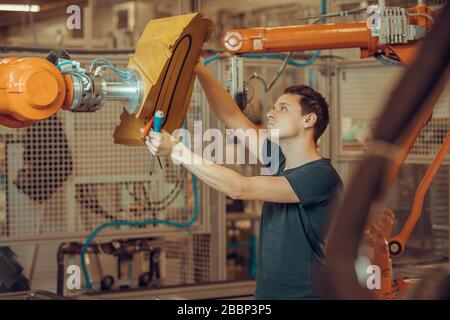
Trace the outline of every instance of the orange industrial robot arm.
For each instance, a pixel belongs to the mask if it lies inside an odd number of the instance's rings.
[[[417,41],[425,36],[427,30],[431,27],[434,14],[426,5],[420,5],[411,9],[395,8],[380,9],[372,28],[368,28],[369,22],[330,23],[266,28],[235,29],[227,32],[223,38],[223,43],[226,49],[232,54],[253,53],[298,51],[328,49],[353,48],[360,48],[362,57],[368,57],[380,53],[388,56],[394,53],[402,63],[409,64],[417,48]]]
[[[63,75],[50,61],[40,58],[6,58],[0,60],[0,124],[9,127],[16,128],[25,127],[31,125],[37,121],[45,119],[57,112],[61,107],[71,104],[69,89],[73,87],[71,77]]]
[[[71,60],[68,54],[62,50],[52,51],[48,58],[9,58],[0,60],[0,125],[16,128],[28,126],[40,120],[46,119],[62,109],[74,112],[91,112],[101,109],[106,101],[120,101],[124,109],[120,117],[120,122],[113,134],[115,143],[129,145],[144,145],[139,129],[144,128],[157,110],[165,114],[163,125],[164,130],[171,132],[182,125],[189,106],[194,82],[194,67],[197,62],[203,45],[207,40],[212,30],[212,22],[197,12],[183,15],[151,20],[146,26],[125,69],[119,69],[105,58],[94,58],[87,69],[81,68],[79,62]],[[113,81],[109,80],[112,72],[115,76]]]
[[[138,73],[131,69],[123,70],[116,69],[122,77],[119,81],[107,81],[99,71],[109,63],[103,59],[98,59],[101,64],[94,69],[87,72],[79,67],[79,62],[63,59],[57,59],[56,65],[47,59],[36,57],[28,58],[10,58],[0,59],[0,125],[15,128],[27,127],[38,121],[49,118],[61,109],[77,112],[92,112],[100,109],[106,101],[127,101],[127,108],[131,115],[139,105],[141,98],[142,90],[138,90],[141,85]]]

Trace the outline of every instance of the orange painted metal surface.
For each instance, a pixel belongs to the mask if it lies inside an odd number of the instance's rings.
[[[152,127],[154,119],[153,115],[150,120],[149,120],[144,128],[142,134],[141,133],[141,138],[145,143],[146,138]]]
[[[388,250],[388,243],[387,241],[391,236],[395,216],[391,209],[381,209],[370,215],[368,221],[363,237],[363,243],[367,251],[367,254],[370,258],[372,264],[378,266],[380,269],[381,274],[380,285],[381,285],[380,289],[374,289],[374,293],[378,299],[393,299],[392,284],[392,279],[393,275],[391,259]]]
[[[411,8],[407,8],[407,12],[412,14],[417,13],[423,13],[428,15],[434,18],[436,17],[436,13],[430,8],[428,7],[424,4],[420,4],[416,6]],[[432,28],[432,22],[427,18],[423,16],[409,16],[408,19],[409,23],[415,25],[424,26],[428,28]]]
[[[229,30],[223,37],[223,43],[226,49],[232,54],[278,52],[335,49],[350,48],[360,48],[362,58],[373,56],[376,52],[383,52],[386,54],[391,51],[397,53],[402,63],[410,63],[417,49],[418,41],[408,44],[388,45],[379,45],[378,38],[371,35],[371,31],[364,20],[359,22],[315,24],[305,25],[276,27],[272,28],[257,28],[237,29]],[[421,16],[408,16],[408,23],[413,25],[424,26],[428,28],[432,27],[432,22],[428,18]],[[425,13],[432,17],[436,16],[431,9],[424,5],[419,5],[415,7],[407,9],[407,13]]]
[[[413,123],[417,123],[414,126],[405,131],[406,135],[402,136],[396,143],[399,148],[399,154],[395,160],[392,164],[388,172],[385,181],[385,187],[387,187],[393,183],[397,175],[409,153],[422,129],[428,122],[431,118],[433,111],[434,106],[444,89],[445,82],[442,82],[439,86],[435,88],[433,93],[430,97],[426,103],[427,107],[424,112],[418,115],[419,118]]]
[[[424,176],[417,190],[416,191],[412,208],[407,220],[399,234],[389,241],[400,243],[401,248],[400,255],[405,247],[405,245],[415,226],[421,214],[424,201],[426,193],[441,164],[447,155],[449,151],[450,147],[450,130],[446,137],[434,159],[432,163],[429,167]]]
[[[372,51],[377,49],[377,38],[371,37],[371,33],[364,22],[356,23],[335,23],[266,28],[237,29],[229,31],[225,34],[223,39],[225,47],[231,52],[236,53],[244,53],[298,51],[325,49],[352,48],[363,48]]]
[[[41,58],[34,57],[30,58],[8,58],[0,60],[0,124],[10,127],[17,128],[28,126],[37,121],[45,119],[56,113],[64,103],[66,95],[66,83],[60,71],[50,62]]]

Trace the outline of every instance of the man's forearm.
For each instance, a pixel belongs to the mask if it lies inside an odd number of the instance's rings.
[[[230,169],[220,165],[215,164],[193,152],[181,143],[177,143],[173,148],[171,155],[172,161],[182,164],[186,168],[209,186],[233,198],[237,198],[240,193],[240,189],[242,189],[243,178],[245,178],[238,173]]]
[[[249,177],[243,176],[231,169],[213,163],[196,154],[182,144],[183,143],[179,143],[172,148],[171,158],[176,163],[180,163],[209,186],[220,192],[225,194],[233,199],[252,200],[256,200],[286,203],[298,203],[299,199],[286,178],[279,176],[275,177],[271,176],[259,176]]]
[[[222,85],[203,65],[199,65],[196,69],[196,73],[211,108],[221,121],[229,128],[244,128],[244,129],[255,126],[244,116],[235,102]]]
[[[241,129],[245,131],[236,130],[235,135],[241,140],[253,155],[261,161],[261,157],[259,152],[254,153],[255,147],[258,149],[265,137],[261,140],[260,133],[257,129],[256,125],[251,122],[241,111],[234,101],[223,87],[206,68],[201,62],[195,68],[197,76],[202,86],[211,108],[225,126],[230,129]],[[254,144],[256,141],[256,146],[252,146],[248,145],[246,135],[252,136],[252,134],[256,134],[256,140],[254,139]],[[262,136],[266,134],[261,131]],[[249,132],[246,130],[252,130]]]

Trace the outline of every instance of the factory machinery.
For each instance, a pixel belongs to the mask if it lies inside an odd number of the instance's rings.
[[[118,143],[132,144],[135,123],[128,118],[135,115],[142,129],[158,108],[167,114],[163,127],[170,132],[181,126],[187,109],[183,100],[181,112],[170,112],[170,107],[177,104],[177,96],[181,96],[180,100],[190,96],[188,93],[192,86],[193,65],[198,61],[202,45],[208,39],[212,27],[208,19],[200,18],[200,15],[186,15],[184,18],[161,19],[150,22],[137,45],[134,57],[130,59],[128,68],[121,70],[113,66],[107,59],[95,58],[86,70],[61,51],[52,52],[47,59],[31,57],[30,58],[6,58],[1,60],[0,124],[11,128],[21,128],[49,118],[61,109],[73,112],[94,112],[101,109],[108,101],[124,101],[127,114],[114,136]],[[410,64],[419,47],[420,41],[432,27],[435,13],[423,4],[406,10],[405,8],[385,8],[383,4],[372,8],[367,21],[355,23],[316,23],[329,18],[348,13],[327,14],[316,18],[315,21],[309,25],[229,30],[223,37],[225,47],[232,54],[338,49],[340,48],[360,48],[362,58],[374,56],[385,62]],[[171,48],[171,54],[161,54],[154,47],[156,42],[152,37],[157,30],[175,21],[181,21],[181,27],[159,37]],[[105,73],[112,71],[120,81],[107,81]],[[203,31],[194,37],[194,31]],[[126,129],[128,135],[120,133]],[[177,90],[177,95],[171,93]]]
[[[84,288],[92,290],[108,290],[114,281],[117,288],[137,288],[145,285],[169,285],[204,282],[210,279],[210,251],[219,252],[210,248],[209,212],[200,212],[200,206],[207,210],[202,186],[182,168],[159,160],[159,169],[150,177],[149,173],[153,168],[147,163],[144,148],[129,148],[145,144],[140,129],[166,130],[170,132],[184,124],[191,129],[193,120],[198,120],[200,103],[197,98],[197,107],[187,116],[194,84],[193,69],[199,58],[203,44],[208,38],[211,31],[211,22],[198,13],[149,21],[126,67],[119,67],[117,58],[113,57],[114,61],[100,57],[75,59],[65,50],[52,50],[46,58],[34,57],[15,57],[2,59],[0,63],[1,125],[20,131],[19,137],[2,132],[6,138],[6,217],[2,219],[1,238],[11,243],[24,242],[65,240],[58,250],[58,294],[67,293],[61,281],[67,276],[62,265],[81,264]],[[8,270],[1,276],[8,289],[15,286],[15,276],[23,270],[8,249],[2,257]],[[133,237],[134,242],[108,241],[99,246],[93,242],[97,236],[112,239]],[[91,113],[89,122],[77,117],[67,117],[56,114],[61,109],[75,114]],[[116,270],[104,268],[117,265]],[[91,155],[82,154],[91,149]]]
[[[193,67],[197,61],[203,44],[208,38],[211,28],[210,22],[196,14],[180,17],[183,27],[167,37],[168,41],[158,39],[171,50],[169,55],[153,53],[152,60],[146,57],[155,48],[150,45],[156,30],[163,30],[156,20],[147,27],[132,59],[126,69],[119,69],[103,58],[95,58],[85,70],[62,51],[52,52],[47,59],[37,58],[7,58],[0,61],[0,124],[13,128],[22,128],[48,118],[60,110],[76,112],[92,112],[100,109],[110,101],[124,101],[125,109],[120,117],[121,122],[113,134],[115,143],[127,145],[143,145],[139,129],[146,127],[153,119],[155,112],[162,110],[165,116],[162,128],[170,132],[181,126],[186,115],[193,86]],[[443,9],[442,17],[423,4],[409,9],[385,7],[383,0],[378,5],[367,8],[367,21],[343,23],[327,23],[325,19],[362,12],[358,9],[351,12],[329,13],[313,18],[310,25],[230,30],[225,34],[223,40],[227,53],[207,58],[207,62],[231,56],[231,77],[230,92],[241,106],[247,103],[249,81],[256,79],[264,83],[265,89],[270,90],[273,81],[268,85],[258,74],[245,81],[242,76],[242,63],[239,57],[249,57],[255,54],[287,53],[277,76],[291,63],[291,52],[296,51],[348,48],[360,48],[362,58],[374,57],[386,64],[402,64],[415,67],[422,56],[421,45],[433,31],[441,42],[448,41],[448,28],[441,26],[449,21],[449,4]],[[420,214],[424,196],[436,171],[448,152],[450,139],[448,134],[418,189],[411,214],[399,236],[391,237],[394,215],[391,210],[378,210],[367,220],[367,210],[362,210],[360,221],[366,223],[363,241],[372,264],[382,267],[382,287],[374,294],[379,298],[387,299],[406,296],[408,284],[400,279],[393,280],[391,258],[401,254]],[[433,106],[443,87],[441,80],[432,91],[433,97],[419,102],[426,102],[426,108],[414,118],[414,123],[407,127],[407,131],[388,142],[379,136],[369,145],[368,156],[380,158],[387,169],[382,184],[384,189],[393,182],[422,128],[431,117]],[[343,226],[339,224],[332,232],[330,240],[330,264],[338,267],[330,273],[330,282],[336,297],[349,298],[348,291],[342,289],[343,283],[336,276],[335,271],[352,273],[342,269],[343,263],[339,264],[336,255],[349,246],[345,239],[336,236]],[[353,234],[351,258],[355,261],[356,250],[363,230],[356,230],[357,235]],[[75,245],[66,249],[68,253],[87,253]],[[112,72],[118,80],[112,82],[106,79],[105,72]],[[126,245],[116,243],[117,247],[109,252],[121,252]],[[448,51],[438,58],[448,64]],[[436,19],[441,25],[434,27]],[[361,292],[363,297],[373,297]],[[351,202],[347,195],[344,200]],[[382,191],[376,200],[381,199]],[[162,18],[160,23],[167,23]]]

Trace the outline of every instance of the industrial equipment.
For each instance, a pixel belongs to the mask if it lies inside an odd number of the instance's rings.
[[[21,291],[29,290],[29,286],[28,281],[24,275],[22,274],[23,268],[20,263],[16,260],[16,256],[14,252],[8,247],[0,247],[0,293],[8,292]]]
[[[165,270],[165,259],[164,242],[160,240],[156,240],[152,238],[139,238],[135,239],[118,240],[96,244],[91,244],[86,254],[95,261],[89,270],[98,277],[90,277],[98,279],[95,284],[96,291],[121,290],[146,287],[158,287],[164,284]],[[63,243],[59,246],[57,254],[57,262],[58,266],[57,275],[57,293],[60,295],[68,295],[64,292],[65,280],[65,271],[67,266],[73,260],[77,261],[84,244],[75,242],[69,243]],[[111,274],[104,274],[104,268],[105,260],[101,257],[107,255],[114,257],[112,261],[108,260],[107,263],[115,262],[116,268],[115,273]]]
[[[418,47],[418,40],[422,39],[433,25],[434,19],[434,13],[424,5],[419,5],[413,8],[408,9],[396,7],[369,7],[370,16],[364,21],[353,23],[333,23],[267,28],[257,28],[229,30],[223,37],[224,46],[232,54],[281,52],[349,48],[360,48],[362,58],[373,56],[382,56],[386,59],[391,59],[405,63],[410,63]],[[327,14],[316,18],[317,20],[325,19],[333,15]]]
[[[227,31],[223,37],[223,44],[227,52],[232,55],[230,65],[230,77],[228,88],[230,93],[242,110],[251,101],[252,97],[249,93],[250,82],[255,79],[261,82],[266,92],[270,90],[283,72],[288,64],[304,67],[315,61],[320,55],[320,50],[330,49],[359,48],[361,58],[374,57],[384,64],[391,65],[410,64],[421,42],[434,23],[435,13],[428,7],[422,4],[408,9],[397,7],[385,7],[383,0],[377,5],[367,6],[367,21],[355,22],[329,23],[320,23],[330,18],[361,13],[363,9],[332,13],[324,13],[320,16],[311,18],[312,22],[308,25],[262,28],[234,29]],[[284,60],[277,73],[271,81],[267,82],[261,75],[254,73],[247,79],[243,79],[243,66],[241,57],[281,58]],[[292,59],[292,51],[306,51],[309,50],[317,50],[306,63],[300,63]],[[218,55],[209,59],[222,57],[227,55]],[[278,54],[285,52],[285,56]]]
[[[153,20],[149,22],[137,44],[135,54],[130,60],[127,68],[121,70],[104,58],[95,58],[90,64],[88,69],[82,68],[79,62],[70,60],[69,56],[63,51],[53,53],[48,59],[35,57],[25,58],[7,58],[0,60],[0,124],[13,128],[27,127],[40,120],[47,119],[61,109],[76,112],[94,112],[100,109],[109,101],[122,101],[125,107],[121,117],[121,122],[114,132],[115,142],[121,144],[143,144],[139,130],[144,127],[156,110],[162,110],[166,115],[163,125],[164,129],[170,132],[181,126],[189,105],[194,78],[192,69],[198,60],[203,44],[208,38],[211,31],[211,22],[199,14],[185,15]],[[118,80],[110,81],[105,78],[110,70]]]
[[[53,50],[46,59],[34,57],[16,58],[7,58],[0,60],[0,124],[12,128],[36,128],[42,123],[45,131],[49,122],[59,123],[58,117],[51,117],[61,109],[76,113],[98,111],[111,102],[119,102],[123,108],[120,123],[112,135],[115,143],[126,145],[144,145],[140,129],[149,128],[155,118],[154,130],[166,130],[170,132],[182,125],[190,103],[194,80],[193,69],[198,60],[203,45],[211,32],[211,21],[197,13],[154,20],[149,22],[136,46],[136,50],[126,68],[120,68],[105,58],[95,57],[86,67],[79,61],[74,61],[65,50]],[[158,189],[149,187],[146,175],[131,181],[132,191],[127,181],[117,184],[122,190],[124,202],[131,196],[139,207],[135,217],[132,213],[126,216],[120,212],[107,213],[100,203],[90,184],[76,182],[73,196],[81,206],[81,210],[86,210],[95,215],[103,215],[101,222],[93,231],[79,250],[87,288],[91,289],[88,271],[89,263],[85,263],[90,243],[101,230],[107,227],[122,226],[120,228],[168,225],[181,228],[193,226],[199,216],[199,199],[195,177],[192,177],[195,208],[192,217],[185,222],[183,218],[191,214],[183,208],[182,217],[174,216],[174,208],[167,213],[167,204],[186,199],[180,193],[186,175],[179,175],[175,178],[174,188],[170,191],[170,180],[165,179],[164,191],[169,190],[168,195],[161,197]],[[72,159],[69,152],[69,161],[64,159],[66,175],[46,193],[37,192],[32,186],[37,183],[36,170],[47,172],[48,163],[43,164],[45,170],[37,167],[30,157],[24,157],[24,170],[20,171],[14,183],[21,192],[45,205],[58,189],[67,181],[72,171]],[[7,143],[10,154],[20,153],[17,143]],[[170,244],[168,250],[172,263],[170,268],[178,267],[173,261]],[[162,174],[152,178],[155,184],[162,179]],[[9,223],[21,220],[8,215]],[[151,258],[156,261],[159,254],[154,251]],[[168,175],[174,170],[166,163]],[[136,190],[136,185],[142,185],[142,190]],[[23,214],[29,218],[31,210]],[[50,132],[44,136],[53,138]],[[132,210],[132,205],[124,205]],[[22,230],[26,228],[22,220]],[[192,267],[189,263],[182,267]],[[37,227],[37,234],[42,231]],[[187,246],[190,241],[183,241]],[[142,283],[147,282],[143,276]],[[164,116],[158,117],[161,112]]]

